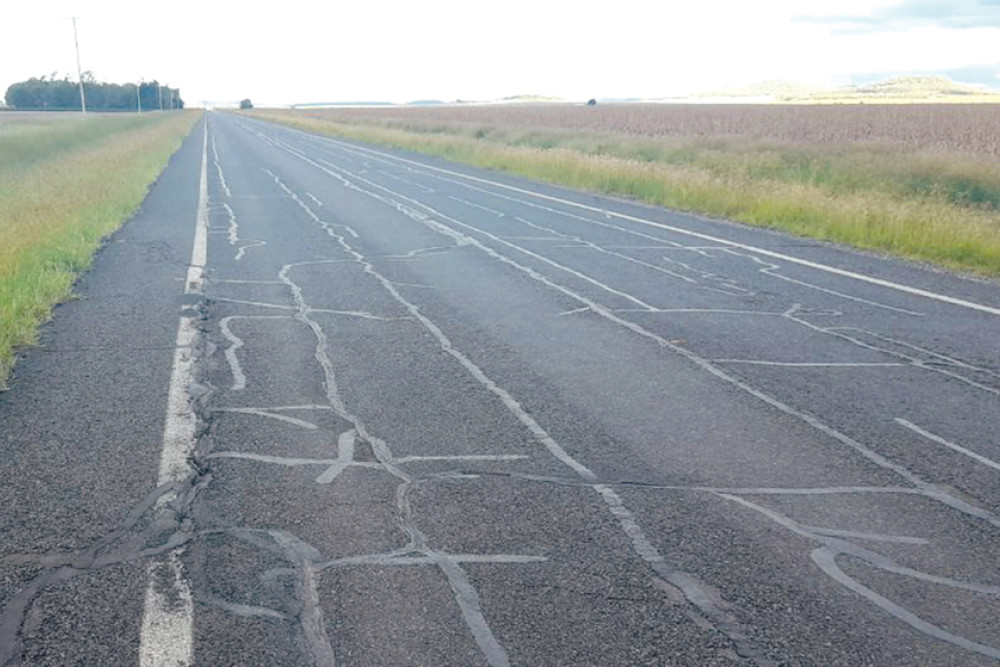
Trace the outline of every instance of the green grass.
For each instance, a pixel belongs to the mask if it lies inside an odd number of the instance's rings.
[[[649,203],[726,218],[992,276],[1000,276],[1000,161],[995,154],[950,151],[916,144],[861,142],[826,143],[767,140],[728,136],[643,136],[634,134],[515,126],[486,122],[431,121],[424,119],[338,117],[336,113],[257,110],[253,115],[309,131],[402,148],[573,187],[639,199]]]
[[[13,364],[15,348],[34,343],[38,325],[48,318],[53,305],[69,297],[77,275],[88,267],[103,238],[121,225],[139,207],[149,187],[200,115],[198,111],[140,116],[124,115],[0,114],[0,388],[4,387]]]

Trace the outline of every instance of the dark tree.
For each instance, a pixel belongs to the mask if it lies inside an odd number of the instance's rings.
[[[587,102],[587,106],[596,106],[597,102],[597,100],[593,98],[592,98]]]
[[[48,78],[44,76],[12,84],[6,91],[6,103],[11,108],[29,110],[81,110],[78,83],[67,78],[59,79],[53,75]],[[83,84],[88,110],[101,111],[133,111],[137,109],[136,84],[119,84],[98,82],[89,71],[83,74]],[[157,81],[141,83],[139,90],[143,112],[160,108],[161,89]],[[173,109],[182,109],[184,105],[178,89],[162,87],[162,96],[164,109],[171,103]]]
[[[252,109],[253,105],[250,99],[246,97],[246,99],[241,100],[238,107],[242,110]]]

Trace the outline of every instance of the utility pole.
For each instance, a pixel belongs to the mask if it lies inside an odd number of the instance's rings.
[[[83,80],[82,79],[82,70],[80,62],[79,46],[76,21],[76,17],[72,17],[76,55],[78,74],[79,88],[81,103],[81,109],[82,113],[86,114],[86,105]]]
[[[159,109],[162,112],[163,108],[162,84],[160,84],[157,80],[158,91]]]
[[[141,103],[141,82],[136,86],[137,100],[137,113],[141,114],[142,110]]]

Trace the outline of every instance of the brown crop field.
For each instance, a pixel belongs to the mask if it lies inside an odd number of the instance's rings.
[[[639,137],[660,137],[741,138],[828,144],[846,142],[884,142],[922,149],[938,149],[1000,155],[1000,105],[925,104],[921,105],[713,105],[620,104],[589,107],[578,105],[518,105],[382,108],[353,108],[299,112],[309,117],[367,123],[374,122],[423,129],[438,124],[448,128],[461,125],[499,127],[511,130],[539,129],[623,134]]]
[[[692,105],[618,104],[610,105],[489,105],[253,111],[253,115],[315,132],[398,147],[580,188],[640,199],[653,204],[703,213],[996,276],[1000,275],[1000,105]]]

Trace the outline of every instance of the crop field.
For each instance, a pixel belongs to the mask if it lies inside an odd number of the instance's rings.
[[[147,191],[200,114],[191,112],[138,115],[0,112],[0,389],[4,384],[12,366],[15,347],[33,343],[38,324],[48,317],[52,305],[68,297],[75,278],[90,262],[103,237],[116,229],[139,206]]]
[[[515,105],[390,108],[355,108],[302,112],[310,116],[365,123],[378,122],[405,127],[409,124],[420,130],[438,124],[447,129],[461,125],[512,130],[535,129],[611,133],[641,137],[693,137],[716,138],[728,137],[825,144],[864,141],[888,142],[923,149],[930,148],[978,153],[1000,156],[1000,105],[823,105],[808,107],[797,105],[709,105],[618,104],[590,107],[579,105]]]
[[[1000,105],[685,105],[617,104],[588,107],[580,105],[504,105],[252,111],[254,115],[311,131],[414,150],[565,185],[640,199],[649,203],[722,217],[993,276],[1000,276]]]

